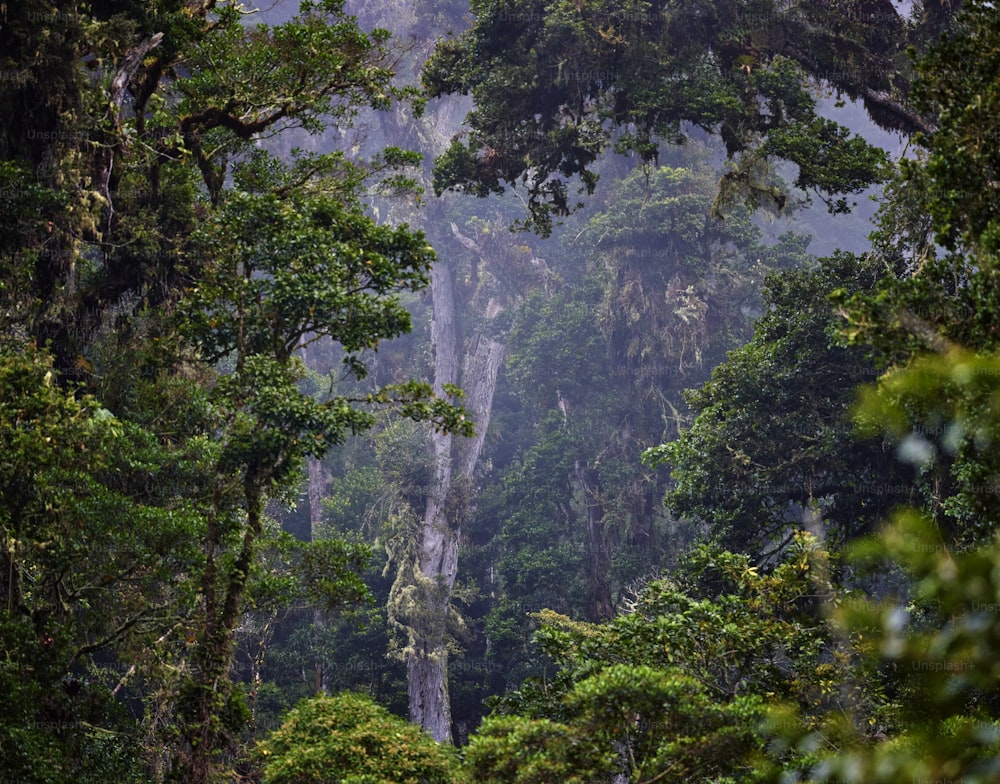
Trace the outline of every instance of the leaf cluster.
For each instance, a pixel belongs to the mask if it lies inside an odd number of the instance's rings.
[[[415,726],[393,715],[364,695],[346,692],[333,696],[319,696],[302,702],[289,713],[281,727],[257,747],[256,754],[261,761],[266,780],[275,784],[322,784],[333,780],[353,784],[450,784],[455,781],[456,756],[450,748],[437,743]]]
[[[856,192],[884,178],[884,153],[816,114],[807,74],[871,98],[887,67],[886,46],[899,46],[899,38],[869,41],[875,27],[901,26],[901,19],[885,4],[886,25],[868,27],[856,24],[851,7],[806,3],[780,10],[771,3],[752,0],[728,3],[672,2],[661,7],[639,0],[623,4],[511,1],[477,4],[475,26],[460,36],[441,42],[423,70],[424,85],[431,97],[452,92],[472,94],[476,106],[467,118],[468,135],[456,139],[436,164],[435,191],[454,188],[481,196],[502,191],[505,184],[525,187],[530,215],[526,223],[544,234],[551,230],[552,220],[572,211],[571,188],[592,193],[596,182],[593,163],[607,147],[636,152],[645,162],[656,160],[660,142],[679,143],[686,139],[685,123],[721,137],[732,159],[773,155],[799,164],[798,184],[827,197]],[[743,166],[746,182],[730,181],[747,194],[769,195],[759,204],[780,211],[786,199],[748,175],[754,168]],[[895,102],[895,123],[907,123],[907,111]],[[831,209],[845,210],[844,199],[835,197]]]

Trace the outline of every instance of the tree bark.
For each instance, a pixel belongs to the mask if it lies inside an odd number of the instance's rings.
[[[457,572],[461,527],[471,506],[473,477],[489,424],[498,372],[505,352],[505,345],[496,338],[478,333],[470,339],[460,376],[458,370],[462,341],[455,306],[454,275],[444,264],[437,264],[432,271],[433,318],[432,327],[435,367],[435,389],[443,394],[443,384],[462,384],[466,394],[464,406],[476,425],[476,435],[464,440],[447,433],[433,433],[434,480],[427,494],[422,527],[419,534],[415,574],[418,602],[409,613],[411,640],[407,657],[408,694],[410,719],[421,726],[439,742],[452,740],[451,715],[447,673],[450,602]],[[492,299],[486,309],[490,321],[501,311]]]
[[[316,458],[308,458],[306,463],[307,473],[307,494],[309,502],[310,528],[310,537],[313,542],[317,541],[322,535],[322,501],[325,496],[328,485],[331,478],[328,471],[320,460]],[[313,663],[314,671],[314,691],[318,694],[329,694],[329,673],[322,658],[316,658]],[[321,609],[317,608],[313,612],[313,624],[318,630],[326,627],[326,617]]]
[[[611,569],[610,543],[604,525],[604,511],[599,480],[595,469],[579,459],[575,466],[576,477],[584,498],[586,513],[586,538],[589,560],[588,599],[588,613],[592,621],[606,620],[612,616],[613,610],[609,577]]]
[[[408,700],[410,720],[420,725],[440,743],[451,739],[451,716],[447,677],[447,638],[446,625],[451,589],[457,569],[458,531],[452,529],[446,513],[446,504],[452,481],[452,449],[454,437],[450,433],[436,432],[431,435],[434,463],[433,482],[426,496],[423,524],[419,535],[416,580],[421,607],[412,609],[409,620],[412,638],[407,657]],[[459,339],[454,300],[454,283],[452,271],[439,262],[432,269],[433,316],[431,329],[435,368],[434,388],[441,395],[444,384],[458,384]]]
[[[197,639],[194,658],[198,670],[190,685],[191,709],[182,726],[183,747],[177,764],[183,780],[191,784],[208,784],[213,777],[217,754],[235,742],[219,721],[233,692],[231,674],[235,648],[234,633],[240,619],[241,607],[263,526],[264,496],[260,484],[251,478],[244,478],[244,495],[247,518],[240,550],[223,581],[224,589],[220,608],[215,587],[216,568],[213,559],[209,559],[203,581],[205,591],[204,626]],[[217,529],[212,525],[211,536],[217,536]],[[210,541],[210,555],[215,548]]]

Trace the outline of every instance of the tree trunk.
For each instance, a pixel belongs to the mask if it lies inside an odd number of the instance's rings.
[[[309,457],[306,462],[308,484],[307,489],[307,496],[309,501],[310,535],[311,540],[315,541],[321,537],[322,533],[321,529],[323,520],[322,501],[325,496],[331,477],[325,466],[318,458]]]
[[[603,505],[600,485],[596,470],[582,461],[577,460],[575,467],[576,477],[582,492],[586,509],[586,537],[589,559],[588,600],[588,616],[594,622],[609,619],[613,613],[609,576],[611,569],[610,543],[603,522]]]
[[[3,610],[9,618],[22,608],[22,599],[20,585],[20,570],[14,548],[16,544],[12,541],[9,543],[5,542],[0,554],[0,598],[3,602]],[[16,531],[17,527],[12,525],[11,530]]]
[[[435,365],[435,389],[442,394],[444,384],[462,384],[466,394],[464,406],[476,425],[476,435],[469,439],[456,439],[452,434],[434,433],[432,437],[435,470],[433,483],[427,494],[423,523],[419,535],[415,579],[418,603],[410,605],[407,621],[412,635],[407,658],[408,695],[410,719],[421,726],[438,741],[448,742],[452,736],[447,670],[448,624],[452,591],[457,573],[460,530],[471,505],[473,476],[488,428],[498,372],[504,356],[505,345],[494,338],[479,334],[471,338],[461,376],[458,372],[461,338],[456,316],[453,273],[440,262],[432,271],[433,316],[432,331]],[[494,316],[500,312],[499,306],[491,302],[486,311]]]
[[[443,742],[451,739],[451,719],[447,677],[446,623],[451,589],[457,569],[458,531],[452,529],[447,518],[446,505],[452,477],[452,434],[436,431],[431,435],[434,460],[434,478],[426,497],[423,524],[419,535],[417,565],[414,577],[417,584],[419,607],[412,607],[408,619],[411,637],[407,660],[408,699],[410,720],[420,725],[436,740]],[[455,308],[453,274],[443,263],[437,263],[432,270],[433,319],[431,328],[435,367],[435,392],[443,395],[443,385],[458,383],[459,339]]]
[[[492,412],[492,403],[500,367],[503,361],[506,347],[504,343],[495,338],[484,335],[477,335],[472,339],[473,347],[467,355],[463,374],[462,383],[465,394],[465,407],[472,415],[476,424],[476,433],[472,438],[459,441],[457,452],[458,471],[464,479],[471,480],[483,447]],[[491,301],[486,312],[498,314],[495,303]]]
[[[221,722],[233,693],[231,673],[235,648],[234,633],[241,617],[241,606],[263,525],[263,491],[256,482],[248,478],[245,482],[245,500],[247,519],[240,551],[223,581],[224,589],[221,605],[217,602],[215,588],[215,565],[210,557],[203,583],[206,590],[204,628],[197,638],[194,660],[198,670],[186,688],[191,705],[182,729],[184,743],[178,766],[182,780],[189,784],[207,784],[212,780],[218,755],[236,742]],[[213,525],[211,535],[218,535]],[[214,549],[210,541],[210,554]]]
[[[315,458],[308,458],[306,463],[308,484],[307,491],[309,502],[310,526],[310,539],[315,542],[321,537],[322,516],[322,502],[331,477],[322,462]],[[313,663],[314,691],[318,694],[329,694],[329,673],[322,658],[316,658]],[[317,608],[313,612],[313,624],[318,630],[326,627],[326,617],[321,609]]]

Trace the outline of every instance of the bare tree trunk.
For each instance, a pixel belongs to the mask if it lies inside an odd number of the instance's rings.
[[[472,413],[476,426],[476,434],[470,439],[465,439],[460,442],[458,452],[458,471],[463,478],[471,480],[483,447],[492,411],[492,402],[496,387],[499,369],[503,361],[506,347],[504,343],[493,337],[477,334],[473,339],[473,347],[467,355],[463,374],[462,383],[465,394],[465,407]],[[491,302],[487,313],[494,311],[495,303]]]
[[[489,424],[498,371],[505,352],[505,343],[488,333],[493,320],[503,310],[495,288],[488,294],[480,286],[479,271],[488,267],[495,278],[503,277],[490,264],[491,258],[509,261],[512,236],[491,247],[483,238],[471,240],[452,225],[453,238],[475,255],[470,279],[457,289],[454,268],[443,258],[431,267],[433,311],[431,334],[434,356],[434,387],[437,394],[444,395],[444,384],[461,386],[466,394],[462,403],[476,427],[476,435],[468,440],[437,432],[431,434],[434,471],[425,499],[413,560],[404,565],[390,596],[390,613],[409,635],[406,651],[409,717],[438,741],[452,741],[452,732],[447,670],[452,591],[457,574],[461,528],[473,498],[473,477]],[[427,153],[429,160],[445,151],[453,134],[459,131],[472,99],[454,96],[435,103],[434,114],[417,123],[396,114],[396,131],[385,130],[387,137]],[[422,217],[429,234],[448,225],[440,202],[432,202]],[[459,321],[459,312],[479,313],[484,330],[474,335],[465,334]],[[488,238],[493,243],[502,232],[496,230]],[[450,240],[443,238],[435,243],[439,249]]]
[[[447,677],[447,619],[451,591],[457,569],[458,531],[452,529],[446,513],[446,505],[452,481],[452,450],[454,437],[450,433],[436,432],[431,436],[434,459],[434,478],[427,494],[423,522],[418,543],[417,568],[413,576],[418,590],[418,605],[408,609],[411,638],[407,660],[408,701],[410,719],[421,726],[438,741],[449,741],[451,737],[451,716]],[[433,302],[432,339],[435,367],[435,391],[442,395],[443,385],[458,383],[459,336],[455,310],[453,274],[443,263],[437,263],[432,270],[432,292]]]
[[[307,494],[309,502],[310,530],[311,539],[315,540],[320,537],[323,516],[322,511],[322,501],[325,496],[330,480],[329,473],[321,461],[312,457],[307,459]]]
[[[462,341],[456,317],[453,274],[442,264],[437,264],[432,273],[433,312],[432,334],[435,356],[435,387],[440,393],[444,384],[462,384],[466,394],[464,405],[476,425],[476,435],[469,439],[457,439],[452,434],[436,433],[432,436],[435,465],[434,482],[427,495],[423,523],[419,536],[416,568],[414,576],[419,602],[411,606],[408,618],[411,636],[407,660],[409,710],[411,721],[419,724],[438,741],[451,741],[452,733],[447,671],[450,601],[457,573],[460,532],[472,502],[474,473],[488,429],[498,372],[506,346],[494,338],[479,334],[471,338],[461,375],[457,372]],[[494,317],[501,310],[492,301],[487,309]]]

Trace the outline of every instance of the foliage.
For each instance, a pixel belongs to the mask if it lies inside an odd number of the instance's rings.
[[[1000,226],[997,222],[1000,169],[997,140],[1000,129],[995,110],[998,101],[997,80],[1000,69],[998,11],[992,4],[976,0],[963,4],[953,27],[919,62],[915,98],[924,110],[938,115],[938,127],[929,140],[930,152],[927,161],[907,166],[906,171],[926,183],[925,202],[927,211],[933,218],[938,239],[952,250],[958,242],[985,253],[1000,252]]]
[[[436,164],[435,190],[453,187],[481,196],[521,183],[528,194],[529,224],[547,234],[554,218],[572,210],[571,187],[592,192],[596,181],[594,162],[607,147],[634,152],[648,163],[656,159],[660,142],[685,142],[691,125],[720,136],[735,167],[721,181],[723,202],[738,200],[780,212],[787,195],[766,178],[766,156],[787,159],[799,165],[798,185],[830,199],[831,210],[847,209],[843,194],[856,193],[882,178],[883,153],[816,113],[816,100],[808,88],[809,78],[863,98],[873,116],[887,127],[911,131],[927,123],[905,104],[909,84],[907,72],[897,65],[910,33],[920,45],[928,34],[925,22],[907,27],[890,3],[797,3],[789,7],[753,0],[721,4],[686,0],[659,6],[640,0],[626,3],[509,1],[473,3],[476,24],[462,35],[440,42],[422,75],[431,96],[454,92],[473,95],[466,137],[456,139]],[[878,14],[879,24],[865,24],[868,13]]]
[[[456,390],[397,380],[423,373],[428,347],[415,341],[376,355],[381,342],[409,331],[436,257],[423,233],[372,218],[371,197],[415,194],[417,155],[393,146],[360,161],[371,145],[358,134],[350,152],[310,152],[326,126],[341,135],[363,108],[419,115],[423,100],[393,83],[399,58],[384,30],[364,31],[337,0],[304,1],[285,23],[257,26],[233,2],[0,2],[0,525],[0,771],[21,782],[189,781],[265,775],[272,781],[514,781],[993,780],[997,778],[996,549],[974,549],[996,532],[997,383],[996,9],[975,0],[918,66],[913,109],[905,50],[947,27],[951,5],[928,0],[909,21],[883,0],[775,4],[761,0],[647,2],[475,0],[473,29],[439,44],[423,75],[430,95],[467,91],[477,100],[468,127],[438,162],[435,186],[482,194],[524,184],[534,226],[545,232],[602,173],[631,167],[599,158],[612,146],[640,163],[573,239],[540,252],[497,230],[506,218],[456,217],[455,236],[477,251],[452,268],[462,303],[493,298],[486,315],[459,315],[505,341],[512,357],[488,457],[448,500],[476,517],[462,545],[471,565],[458,584],[470,624],[461,695],[469,704],[532,670],[545,675],[506,692],[467,748],[465,764],[359,694],[304,701],[250,760],[251,736],[304,694],[349,685],[400,704],[403,671],[384,660],[388,622],[382,608],[337,615],[391,585],[363,538],[411,563],[414,514],[432,479],[427,425],[469,435]],[[902,165],[872,258],[835,257],[799,273],[806,241],[788,234],[766,244],[744,207],[788,212],[796,203],[772,163],[792,160],[789,178],[836,210],[884,173],[883,155],[816,113],[818,89],[860,98],[882,126],[921,131],[926,150]],[[677,442],[648,453],[675,469],[670,511],[692,529],[713,522],[718,544],[696,546],[668,577],[634,582],[672,558],[668,513],[655,508],[666,473],[638,456],[687,422],[680,395],[749,334],[762,276],[773,271],[756,335],[689,398],[698,416]],[[328,522],[351,536],[300,543],[270,518],[294,500],[305,465],[339,447]],[[835,544],[867,531],[903,496],[920,508],[860,548],[869,560],[841,572],[804,527]],[[660,161],[661,142],[692,141],[704,131],[721,139],[730,161],[718,182],[693,155]],[[872,560],[885,576],[904,563],[913,586],[870,602],[853,598]],[[848,414],[854,383],[890,368],[859,405],[865,440],[854,442]],[[403,9],[416,29],[459,14],[454,4]],[[337,342],[325,372],[309,372],[299,354],[323,342]],[[525,611],[539,608],[538,649],[528,651]],[[372,427],[370,458],[346,443]]]
[[[676,442],[647,451],[647,460],[670,463],[675,484],[665,499],[673,513],[711,522],[713,534],[726,546],[759,556],[780,545],[815,516],[823,520],[829,531],[842,540],[869,530],[905,498],[910,477],[894,472],[876,436],[857,443],[849,416],[855,385],[876,375],[873,351],[863,346],[842,347],[835,340],[841,321],[828,297],[833,292],[869,291],[883,274],[875,263],[844,254],[820,261],[815,269],[770,276],[764,294],[766,313],[757,323],[753,341],[730,354],[726,362],[715,369],[710,382],[686,396],[697,418]]]
[[[581,784],[595,780],[598,773],[606,773],[611,766],[610,754],[601,754],[600,747],[574,728],[550,719],[495,716],[486,718],[470,742],[465,755],[465,764],[471,781],[492,784],[511,782],[515,784],[560,784]]]
[[[993,507],[994,358],[959,352],[949,342],[970,334],[975,349],[994,349],[995,283],[988,225],[963,238],[970,253],[938,259],[926,241],[928,208],[915,186],[944,187],[943,204],[972,188],[988,219],[988,183],[972,179],[972,160],[962,160],[951,181],[932,168],[949,164],[929,139],[928,165],[893,207],[902,224],[898,241],[882,236],[881,257],[860,259],[839,255],[812,271],[772,278],[758,339],[732,359],[702,393],[698,439],[660,453],[683,463],[687,499],[707,521],[736,510],[739,520],[723,518],[720,532],[763,560],[702,548],[690,559],[686,578],[651,587],[637,602],[649,605],[599,627],[545,612],[539,638],[559,672],[507,696],[469,749],[470,773],[478,780],[581,780],[618,776],[724,780],[990,780],[997,775],[996,693],[992,678],[995,553],[956,554],[996,529]],[[559,212],[567,208],[565,182],[603,142],[594,118],[628,100],[628,90],[578,89],[579,101],[555,100],[557,121],[544,111],[516,111],[552,85],[537,76],[555,32],[587,44],[560,50],[563,60],[544,61],[552,72],[603,50],[584,19],[594,6],[515,7],[538,15],[531,26],[500,18],[513,4],[482,4],[478,26],[463,40],[444,44],[431,77],[474,92],[488,84],[480,126],[455,144],[439,170],[449,181],[482,193],[527,173],[529,191]],[[897,554],[915,578],[912,627],[905,627],[896,596],[883,607],[835,591],[825,559],[811,560],[808,580],[794,563],[810,548],[803,526],[836,533],[835,543],[867,532],[902,498],[929,503],[937,518],[887,532],[882,550]],[[548,500],[559,481],[527,460],[521,486],[534,491],[512,517],[512,533],[546,528],[534,519],[560,515]],[[785,141],[808,148],[812,162],[826,158],[813,133],[835,146],[847,140],[831,126],[803,124],[809,133],[770,127],[761,148],[780,155]],[[897,362],[863,406],[867,437],[858,448],[849,416],[855,383]],[[733,170],[761,200],[774,199],[765,163],[746,152]],[[549,309],[541,302],[530,316],[539,324],[558,323],[560,305],[567,324],[593,335],[568,296]],[[975,67],[970,47],[985,31],[945,46],[951,70]],[[679,742],[671,747],[645,729],[663,714],[676,718]],[[529,390],[529,395],[571,402],[554,373]],[[625,18],[622,27],[601,27],[610,48],[636,46]],[[532,331],[539,344],[555,349],[555,371],[572,366],[556,337]],[[825,5],[831,29],[858,32],[858,20]],[[557,414],[541,421],[547,449],[563,444]],[[740,66],[782,80],[774,57],[764,69],[745,51]],[[823,58],[837,36],[814,36],[818,23],[803,39]],[[989,56],[976,80],[985,98],[994,77]],[[961,98],[940,117],[947,142],[951,115],[962,113]],[[729,8],[717,4],[701,21],[710,29]],[[844,312],[852,317],[848,346],[838,332]],[[579,413],[579,405],[563,407],[563,431]],[[910,465],[893,465],[891,440]],[[874,48],[877,25],[868,25],[864,45]],[[939,352],[929,359],[912,356],[919,345]],[[970,148],[990,169],[989,153],[982,145]],[[531,179],[548,165],[554,184]],[[566,158],[543,158],[563,141]],[[689,713],[669,714],[676,695]],[[849,179],[855,174],[850,161],[836,160]],[[656,337],[637,328],[637,346]],[[702,754],[719,737],[723,753]],[[645,142],[641,130],[622,145]],[[533,369],[526,356],[514,372]],[[881,561],[883,576],[892,572],[892,561]],[[798,4],[790,15],[817,10]],[[803,178],[824,176],[803,166]],[[848,61],[861,52],[844,46]],[[884,421],[895,429],[885,440]]]
[[[898,398],[901,408],[893,413],[891,437],[903,458],[914,467],[918,495],[913,502],[938,525],[946,539],[967,544],[989,541],[996,524],[997,506],[989,487],[996,470],[982,438],[964,427],[989,428],[990,362],[998,346],[998,271],[991,233],[993,146],[976,141],[993,133],[991,120],[978,107],[994,104],[995,58],[971,56],[995,33],[996,10],[973,2],[957,18],[957,27],[919,61],[918,98],[938,115],[938,130],[926,139],[927,154],[904,163],[901,179],[895,187],[881,234],[880,251],[884,263],[893,270],[872,292],[838,293],[838,304],[849,320],[843,332],[849,342],[873,344],[895,365],[881,383],[886,399]],[[966,365],[970,377],[952,371]],[[894,244],[889,238],[894,233],[904,239]],[[933,247],[935,237],[947,250]],[[932,351],[938,358],[922,358]]]
[[[376,336],[391,338],[409,329],[409,315],[398,302],[398,292],[422,288],[429,283],[428,272],[434,253],[421,236],[404,227],[377,227],[371,219],[333,198],[297,190],[293,193],[257,195],[232,192],[214,218],[192,238],[197,250],[215,263],[204,271],[185,301],[186,326],[208,359],[225,357],[232,352],[272,355],[284,363],[303,341],[332,337],[348,352],[347,365],[354,353],[374,347]]]
[[[815,716],[836,702],[837,665],[822,661],[830,640],[820,616],[820,601],[832,599],[828,555],[807,535],[800,535],[782,564],[769,573],[751,566],[747,558],[702,546],[685,567],[686,581],[656,580],[647,585],[628,610],[603,625],[581,623],[547,610],[536,615],[542,624],[535,639],[560,670],[545,682],[526,682],[518,692],[505,696],[468,748],[467,761],[474,781],[543,780],[591,781],[595,775],[625,774],[628,781],[639,782],[674,773],[690,781],[743,781],[764,741],[756,728],[763,718],[765,700],[789,699]],[[719,587],[699,597],[699,584]]]
[[[456,759],[451,749],[435,742],[414,725],[396,717],[361,694],[343,693],[335,696],[318,696],[302,702],[288,714],[283,724],[256,748],[256,753],[263,762],[264,780],[270,784],[321,784],[334,781],[346,784],[448,784],[455,781]]]
[[[91,662],[94,653],[112,644],[121,645],[145,625],[155,604],[155,589],[170,572],[166,559],[171,541],[185,534],[191,521],[189,508],[163,509],[153,498],[122,493],[129,466],[115,453],[134,446],[123,425],[91,397],[76,397],[60,387],[49,356],[30,345],[20,352],[0,351],[0,533],[0,584],[4,603],[0,615],[0,674],[6,705],[0,725],[0,757],[5,774],[19,780],[49,782],[131,780],[138,763],[133,729],[118,711],[110,690],[85,675],[83,665]],[[137,530],[123,533],[118,530],[119,515],[143,522]]]
[[[916,358],[908,367],[898,369],[882,378],[877,388],[868,388],[861,400],[858,417],[862,426],[868,430],[887,430],[898,444],[898,456],[916,466],[925,488],[925,497],[930,496],[936,500],[930,510],[946,541],[966,545],[991,539],[1000,515],[995,480],[997,472],[992,446],[996,439],[1000,413],[997,409],[999,372],[995,355],[972,353],[953,348],[949,353]],[[936,488],[933,497],[927,484]]]
[[[251,714],[246,691],[236,683],[237,634],[247,608],[264,614],[293,603],[335,609],[366,594],[358,575],[368,550],[329,540],[302,547],[274,534],[265,508],[290,497],[304,462],[374,424],[376,411],[389,411],[469,435],[472,426],[446,397],[415,381],[338,394],[331,375],[321,396],[311,394],[298,350],[315,339],[335,340],[343,349],[345,374],[359,380],[377,343],[410,330],[410,317],[399,298],[427,286],[434,253],[418,231],[377,225],[362,205],[364,192],[410,190],[416,155],[391,147],[369,162],[292,150],[282,161],[262,149],[268,139],[295,129],[314,135],[332,121],[346,127],[362,107],[381,109],[402,98],[421,108],[414,91],[394,86],[387,31],[363,32],[336,0],[304,1],[290,21],[273,26],[246,24],[240,7],[228,2],[83,3],[56,9],[33,1],[0,8],[0,103],[13,119],[0,133],[2,247],[3,399],[9,401],[10,477],[3,486],[4,622],[11,661],[37,654],[30,641],[52,639],[52,660],[23,694],[61,716],[53,733],[20,733],[59,741],[86,763],[81,738],[118,754],[108,736],[118,718],[100,711],[127,694],[142,717],[120,741],[159,780],[209,781],[232,763]],[[3,743],[4,769],[31,777],[17,745]],[[80,687],[77,668],[93,669],[100,687]],[[14,347],[31,346],[28,365],[15,363]],[[90,714],[74,703],[78,693],[95,698]]]
[[[898,696],[896,709],[874,740],[866,730],[862,706],[847,704],[845,716],[830,714],[810,732],[779,707],[774,709],[776,741],[781,748],[807,751],[808,764],[771,771],[774,781],[859,782],[917,781],[940,779],[982,782],[996,780],[1000,755],[1000,733],[995,718],[1000,691],[996,668],[1000,588],[997,577],[998,542],[995,538],[983,545],[961,544],[927,517],[912,509],[899,511],[879,534],[860,541],[852,548],[854,562],[882,568],[895,564],[903,567],[909,579],[909,590],[877,599],[857,596],[837,606],[834,617],[843,638],[851,640],[862,671],[880,676]],[[974,356],[958,353],[924,358],[877,387],[869,387],[858,413],[866,423],[893,431],[908,420],[913,402],[931,403],[952,426],[984,438],[997,426],[996,394],[983,407],[968,406],[968,397],[955,390],[992,388],[999,365],[995,356]],[[993,511],[984,512],[983,522],[996,520]],[[836,747],[828,745],[826,738],[839,737]]]

